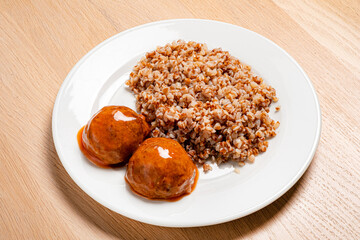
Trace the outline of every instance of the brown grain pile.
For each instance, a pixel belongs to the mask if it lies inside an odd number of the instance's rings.
[[[275,129],[280,125],[269,117],[269,104],[277,101],[275,89],[268,85],[264,84],[262,78],[253,74],[250,67],[242,63],[227,52],[220,49],[208,50],[206,44],[179,40],[148,53],[137,63],[130,75],[130,79],[126,83],[135,94],[137,102],[137,110],[146,117],[147,122],[151,125],[151,137],[165,137],[175,139],[184,147],[195,162],[203,163],[207,160],[215,161],[219,164],[231,160],[237,161],[241,166],[246,159],[252,162],[260,152],[265,152],[268,146],[266,139],[276,135]]]

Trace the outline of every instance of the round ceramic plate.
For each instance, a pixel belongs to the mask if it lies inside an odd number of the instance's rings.
[[[320,108],[315,91],[308,77],[296,61],[287,53],[274,43],[258,34],[238,26],[209,20],[180,19],[150,23],[120,33],[101,43],[80,60],[71,71],[65,80],[59,92],[54,106],[52,124],[55,147],[63,165],[73,180],[91,197],[108,208],[127,217],[143,222],[155,225],[174,227],[188,227],[210,225],[237,219],[263,208],[278,198],[295,184],[310,164],[319,141],[321,124]],[[113,169],[101,169],[89,163],[79,150],[76,135],[79,129],[86,124],[92,115],[105,105],[125,105],[135,110],[135,99],[124,83],[128,78],[133,66],[147,52],[178,39],[206,43],[209,49],[220,47],[247,64],[269,84],[276,89],[279,102],[271,104],[270,116],[281,123],[278,129],[278,135],[269,141],[269,147],[267,151],[256,158],[255,162],[241,167],[230,164],[218,167],[213,165],[213,170],[205,175],[201,170],[197,186],[193,193],[176,202],[150,201],[133,194],[124,181],[125,168]],[[274,108],[281,104],[281,110],[275,113]]]

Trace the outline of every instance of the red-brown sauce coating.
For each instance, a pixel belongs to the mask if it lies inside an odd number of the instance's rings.
[[[126,174],[125,179],[133,191],[139,195],[146,198],[151,199],[175,201],[186,195],[190,194],[195,188],[198,177],[198,172],[197,168],[184,149],[177,141],[164,138],[149,138],[144,141],[134,153],[129,161]]]
[[[96,113],[83,128],[81,128],[78,134],[78,141],[80,149],[87,158],[96,165],[100,167],[105,167],[122,165],[127,162],[133,153],[143,141],[150,131],[150,129],[143,116],[138,114],[129,108],[122,106],[106,106]]]

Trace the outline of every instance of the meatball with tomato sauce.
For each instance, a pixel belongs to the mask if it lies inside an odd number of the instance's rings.
[[[89,160],[98,166],[103,167],[126,163],[134,152],[143,141],[150,131],[150,129],[143,116],[138,114],[134,111],[127,107],[121,106],[106,106],[96,113],[83,128],[79,132],[78,137],[80,149]]]
[[[165,138],[149,138],[144,141],[131,157],[129,161],[125,178],[126,181],[134,192],[146,198],[151,199],[176,200],[185,195],[189,194],[195,187],[198,177],[198,172],[197,168],[184,149],[177,141]]]

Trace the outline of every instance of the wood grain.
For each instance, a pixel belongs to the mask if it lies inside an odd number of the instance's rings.
[[[151,1],[80,0],[74,1],[26,0],[12,1],[0,0],[0,161],[0,239],[243,239],[360,239],[360,125],[358,121],[360,117],[360,2],[356,0],[319,0],[289,1],[280,0],[250,1],[183,0],[167,1],[163,0]],[[294,187],[271,205],[249,216],[230,222],[213,226],[194,228],[168,228],[152,226],[128,219],[105,208],[86,195],[69,177],[60,162],[53,145],[51,131],[51,114],[56,95],[66,75],[80,58],[99,43],[120,31],[149,22],[173,18],[201,18],[218,20],[239,25],[259,33],[272,40],[286,50],[299,62],[311,79],[319,96],[322,113],[322,134],[319,146],[312,163],[306,173]]]

